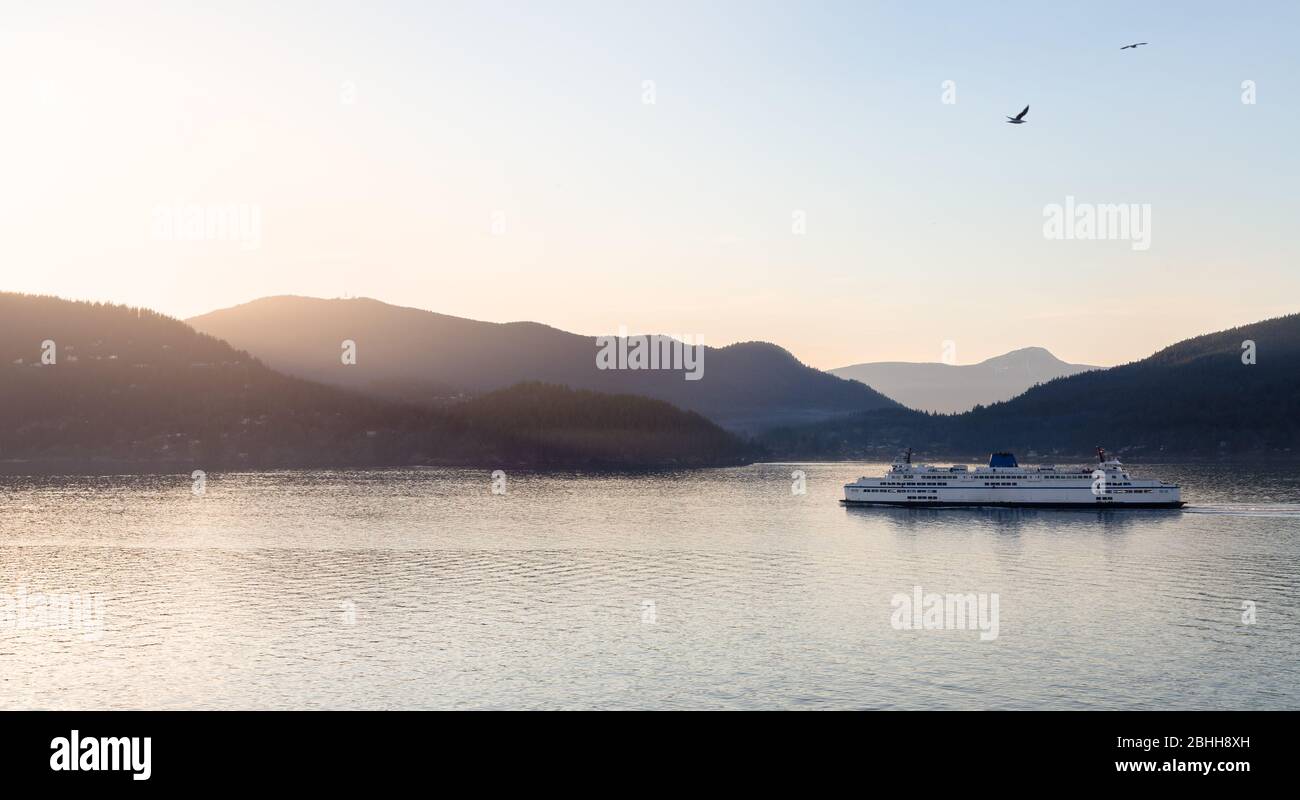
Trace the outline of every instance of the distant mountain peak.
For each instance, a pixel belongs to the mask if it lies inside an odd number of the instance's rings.
[[[1089,365],[1068,364],[1041,346],[1028,346],[974,364],[952,365],[943,363],[883,362],[859,364],[832,370],[833,375],[867,384],[911,409],[944,413],[958,413],[974,407],[1007,400],[1022,393],[1035,384],[1097,368]]]
[[[1074,373],[1081,370],[1076,368],[1093,369],[1097,368],[1087,365],[1072,365],[1058,358],[1046,348],[1035,346],[1017,349],[1001,355],[988,358],[974,366],[991,367],[996,369],[1031,370],[1056,373],[1053,377]]]
[[[1003,354],[985,359],[982,363],[996,362],[1005,360],[1028,359],[1040,359],[1058,363],[1066,363],[1057,357],[1046,348],[1039,346],[1029,346],[1009,351]]]

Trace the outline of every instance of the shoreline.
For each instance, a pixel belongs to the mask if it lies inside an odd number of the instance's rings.
[[[768,466],[890,464],[890,459],[857,458],[853,459],[782,459],[741,461],[718,463],[666,463],[636,464],[594,461],[566,461],[542,464],[488,459],[468,461],[454,460],[443,462],[431,461],[412,464],[386,464],[327,461],[268,465],[233,464],[203,464],[196,460],[156,461],[138,461],[107,459],[17,459],[0,460],[0,478],[17,477],[62,477],[167,476],[184,475],[187,479],[194,470],[220,474],[266,474],[284,472],[390,471],[432,469],[466,469],[501,470],[539,474],[583,473],[626,474],[658,474],[674,472]],[[1217,458],[1199,457],[1125,461],[1130,465],[1186,465],[1190,466],[1258,464],[1287,464],[1300,466],[1300,455],[1277,457],[1242,455]],[[952,459],[936,457],[935,463],[972,464],[984,459]],[[1068,464],[1088,464],[1088,459],[1079,458],[1040,463]]]

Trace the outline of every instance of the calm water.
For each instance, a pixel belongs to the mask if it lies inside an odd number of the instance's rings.
[[[1136,474],[1182,481],[1188,511],[849,510],[836,504],[843,483],[885,465],[771,465],[655,476],[510,475],[507,494],[494,496],[485,471],[433,470],[209,475],[205,496],[193,496],[189,477],[0,478],[0,707],[11,708],[622,708],[1299,708],[1300,700],[1300,466],[1250,472],[1219,467],[1133,467]],[[920,585],[926,592],[999,594],[999,634],[990,642],[971,630],[896,630],[891,599]],[[33,628],[33,595],[98,594],[103,614],[72,628],[54,612]],[[792,496],[790,472],[806,471],[807,495]],[[1256,624],[1243,624],[1243,600],[1256,602]],[[28,603],[20,628],[17,603]]]

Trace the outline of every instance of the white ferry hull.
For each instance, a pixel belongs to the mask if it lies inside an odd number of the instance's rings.
[[[1071,509],[1123,508],[1130,509],[1177,509],[1187,505],[1181,501],[1127,502],[1081,501],[1044,501],[984,500],[952,501],[913,500],[893,501],[872,500],[862,501],[843,499],[839,503],[848,506],[926,507],[1005,507],[1026,508]]]

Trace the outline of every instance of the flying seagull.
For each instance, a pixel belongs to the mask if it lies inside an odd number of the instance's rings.
[[[1143,46],[1149,44],[1146,42],[1135,43],[1131,44],[1121,47],[1121,50],[1128,49],[1135,49],[1136,47]]]
[[[1010,124],[1024,124],[1025,122],[1024,118],[1029,110],[1028,104],[1019,114],[1014,117],[1008,116],[1006,121]]]

